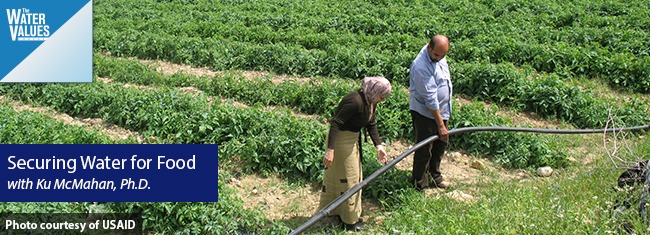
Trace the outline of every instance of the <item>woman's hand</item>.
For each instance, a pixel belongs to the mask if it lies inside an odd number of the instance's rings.
[[[325,167],[325,169],[329,168],[332,164],[334,156],[334,149],[327,149],[325,153],[324,160],[323,158],[323,163]]]
[[[376,146],[377,150],[378,159],[380,163],[385,164],[387,162],[388,156],[388,155],[385,150],[383,145],[378,145]]]

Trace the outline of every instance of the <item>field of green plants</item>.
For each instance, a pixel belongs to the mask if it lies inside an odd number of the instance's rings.
[[[650,10],[646,1],[535,1],[511,0],[409,1],[387,0],[341,1],[153,0],[95,0],[94,5],[93,84],[4,84],[0,86],[0,143],[219,143],[219,203],[103,203],[105,211],[142,213],[147,234],[285,234],[299,224],[268,220],[263,210],[246,209],[234,189],[225,184],[238,170],[248,174],[277,175],[288,182],[319,183],[323,172],[322,159],[327,122],[342,95],[359,87],[361,77],[380,75],[391,79],[394,91],[377,112],[381,134],[389,144],[396,141],[412,142],[413,135],[408,110],[408,70],[411,62],[433,34],[444,34],[450,38],[449,61],[455,96],[471,101],[465,104],[454,103],[451,128],[478,126],[527,126],[508,116],[497,115],[501,110],[529,114],[547,122],[558,122],[568,128],[604,128],[610,119],[620,126],[650,125]],[[484,185],[476,202],[464,205],[447,198],[429,198],[408,187],[409,172],[393,169],[363,190],[365,197],[382,205],[383,224],[368,225],[371,232],[385,234],[567,234],[605,234],[616,231],[620,223],[607,210],[620,194],[611,190],[621,169],[614,169],[602,147],[602,139],[523,133],[471,133],[454,136],[450,149],[490,160],[507,170],[551,166],[559,170],[558,176],[522,185],[508,181]],[[143,140],[111,138],[99,129],[66,124],[48,115],[32,111],[16,111],[11,102],[51,109],[78,119],[95,118],[141,135]],[[89,203],[0,203],[0,212],[86,212]],[[187,73],[164,74],[141,60],[158,60],[219,71],[210,77]],[[634,154],[621,156],[625,159],[650,159],[650,141],[644,132],[626,137],[634,143]],[[589,149],[598,159],[587,168],[580,163],[585,156],[574,149]],[[369,175],[381,166],[372,158],[365,158],[363,175]],[[624,215],[641,234],[648,227],[632,213]],[[269,76],[245,77],[240,70],[269,71]],[[273,74],[308,78],[275,80]],[[365,156],[374,156],[374,148],[364,145]],[[309,230],[313,233],[342,233],[336,230]],[[186,87],[194,87],[199,93],[186,92]],[[295,113],[317,117],[304,118]]]

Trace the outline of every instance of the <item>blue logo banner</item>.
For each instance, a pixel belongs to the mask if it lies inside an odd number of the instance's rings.
[[[0,82],[92,82],[92,0],[69,0],[64,2],[41,0],[31,0],[29,1],[0,1],[0,8],[0,36],[0,44],[2,48],[2,63],[0,63]]]
[[[38,144],[0,144],[0,183],[0,201],[5,202],[216,202],[218,198],[218,146],[213,144]]]

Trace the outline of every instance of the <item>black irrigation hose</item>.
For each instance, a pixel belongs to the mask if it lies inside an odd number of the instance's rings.
[[[646,211],[648,197],[650,188],[649,189],[650,183],[650,163],[649,161],[646,165],[645,173],[644,177],[645,177],[644,185],[642,195],[639,204],[639,206],[638,210],[641,215],[644,222],[644,223],[648,224],[648,219]]]
[[[304,223],[288,234],[300,234],[324,217],[330,214],[332,210],[339,206],[352,196],[389,169],[393,167],[414,151],[431,142],[440,138],[436,135],[434,135],[418,143],[379,169],[359,183],[348,190],[326,206]],[[505,127],[468,127],[449,130],[449,135],[471,132],[490,131],[515,132],[530,132],[556,134],[579,134],[602,133],[626,131],[646,130],[650,130],[650,123],[649,125],[630,127],[626,128],[604,129],[580,129],[576,130],[560,129],[525,128]]]

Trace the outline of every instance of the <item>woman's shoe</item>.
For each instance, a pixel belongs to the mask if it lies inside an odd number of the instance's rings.
[[[342,223],[343,225],[343,229],[353,231],[360,231],[365,229],[365,226],[362,219],[360,219],[356,222],[358,223],[352,224]]]

